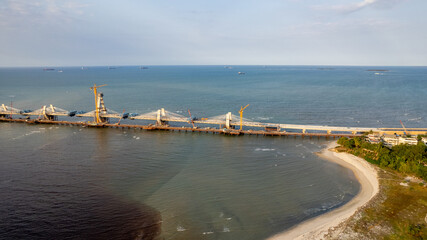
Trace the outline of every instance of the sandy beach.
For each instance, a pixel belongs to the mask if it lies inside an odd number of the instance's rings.
[[[361,186],[360,191],[352,200],[345,205],[339,208],[327,213],[306,221],[284,232],[275,235],[269,238],[269,240],[306,239],[323,239],[325,234],[327,234],[329,229],[337,226],[351,216],[362,206],[369,202],[379,191],[379,184],[376,169],[365,160],[347,153],[339,153],[328,150],[337,146],[337,142],[332,142],[317,155],[323,158],[336,163],[352,170],[360,183]]]

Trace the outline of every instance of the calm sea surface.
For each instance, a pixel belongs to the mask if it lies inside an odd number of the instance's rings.
[[[314,153],[320,150],[329,142],[325,139],[312,139],[245,136],[239,137],[194,133],[148,132],[139,130],[103,129],[90,129],[78,127],[0,123],[0,239],[262,239],[291,227],[303,221],[345,204],[359,192],[359,185],[351,171],[318,158]],[[224,114],[230,111],[237,114],[240,107],[250,103],[243,116],[254,121],[277,123],[375,127],[400,127],[399,119],[408,127],[426,127],[427,67],[341,67],[293,66],[234,66],[230,69],[223,66],[150,66],[146,69],[130,66],[111,69],[104,67],[66,67],[44,72],[42,68],[0,68],[0,102],[21,109],[36,109],[48,104],[69,110],[93,110],[93,94],[89,88],[93,84],[108,84],[101,88],[107,107],[118,112],[146,113],[162,108],[186,116],[188,108],[196,117],[209,117]],[[123,123],[143,123],[125,119]],[[389,71],[366,71],[384,69]]]

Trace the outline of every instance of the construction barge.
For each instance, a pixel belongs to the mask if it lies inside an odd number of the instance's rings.
[[[232,135],[290,136],[335,138],[338,137],[353,137],[360,136],[365,133],[371,132],[379,134],[409,134],[414,135],[423,134],[427,134],[427,128],[404,128],[402,123],[403,128],[377,128],[343,127],[306,125],[284,124],[256,122],[243,118],[243,112],[249,105],[240,108],[239,116],[234,115],[230,112],[223,115],[206,118],[198,118],[192,116],[190,110],[188,110],[189,118],[176,113],[167,111],[163,108],[149,113],[141,114],[118,113],[110,110],[105,107],[103,93],[98,92],[98,88],[106,85],[97,86],[96,84],[89,89],[92,89],[95,97],[95,110],[85,113],[86,112],[69,111],[53,106],[52,104],[33,111],[29,110],[20,110],[11,106],[7,106],[3,103],[0,107],[0,122],[8,122],[34,124],[48,124],[76,126],[94,128],[118,128],[135,129],[152,131],[156,130],[161,131],[193,132]],[[155,121],[155,124],[141,125],[143,124],[121,124],[122,119],[126,118],[133,120]],[[59,120],[59,117],[86,117],[94,119],[94,121],[73,121]],[[192,126],[170,126],[171,122],[190,125]],[[110,119],[118,119],[118,123],[111,123]],[[22,118],[13,118],[14,115],[18,115]],[[37,116],[37,119],[31,119],[31,116]],[[218,128],[212,126],[219,126]]]

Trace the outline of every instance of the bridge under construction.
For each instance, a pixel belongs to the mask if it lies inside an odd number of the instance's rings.
[[[3,104],[0,107],[0,122],[11,122],[35,124],[51,124],[101,128],[105,127],[114,128],[127,128],[151,130],[159,130],[201,132],[205,132],[235,135],[261,135],[284,136],[310,136],[339,137],[343,136],[350,137],[359,136],[364,133],[409,135],[423,135],[427,134],[427,128],[405,128],[402,123],[402,128],[380,128],[358,127],[345,127],[313,125],[304,125],[273,123],[266,123],[253,121],[243,118],[243,112],[249,105],[249,104],[239,110],[239,116],[235,115],[230,112],[222,115],[204,118],[197,118],[193,117],[188,109],[189,117],[173,112],[168,111],[163,108],[148,113],[137,115],[138,114],[119,113],[106,108],[104,101],[104,94],[97,89],[106,85],[97,86],[96,84],[90,89],[94,92],[95,106],[95,110],[87,112],[68,111],[52,105],[46,105],[36,110],[22,110]],[[146,125],[136,124],[121,124],[122,119],[151,121],[153,122]],[[93,118],[93,121],[73,121],[71,117]],[[110,119],[118,119],[117,123],[110,123]],[[58,117],[67,118],[67,120],[58,120]],[[174,122],[174,126],[170,125]]]

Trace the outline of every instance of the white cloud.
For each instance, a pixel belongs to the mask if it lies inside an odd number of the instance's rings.
[[[0,9],[0,25],[5,26],[13,26],[25,24],[35,24],[71,21],[72,16],[84,14],[84,9],[90,5],[86,4],[82,4],[75,0],[68,1],[50,0],[35,0],[31,1],[23,0],[7,0]]]
[[[379,0],[365,0],[362,2],[356,3],[348,5],[335,6],[335,9],[342,11],[352,12],[355,11],[359,10],[373,4]]]
[[[385,9],[390,8],[397,4],[407,0],[364,0],[360,2],[359,2],[340,5],[327,6],[323,5],[319,5],[313,6],[314,9],[319,10],[331,10],[343,13],[350,13],[358,11],[368,7],[374,7],[378,9]]]
[[[297,24],[288,26],[282,37],[289,36],[302,37],[307,38],[315,38],[320,37],[331,36],[334,34],[349,36],[347,35],[353,33],[356,35],[364,33],[371,31],[388,31],[400,24],[391,20],[387,20],[376,18],[358,18],[356,19],[342,19],[339,21],[316,21]]]

